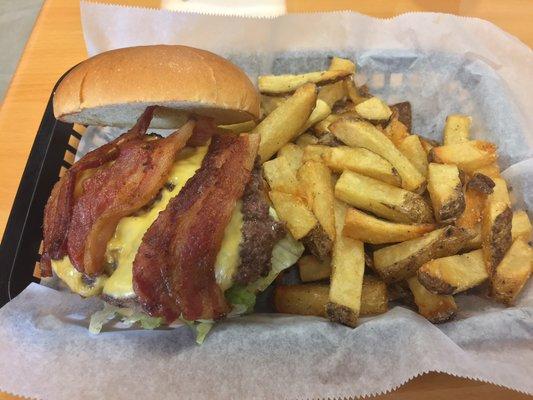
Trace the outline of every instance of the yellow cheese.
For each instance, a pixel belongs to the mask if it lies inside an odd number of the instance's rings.
[[[229,289],[233,283],[233,277],[240,263],[240,253],[239,248],[242,237],[242,232],[243,216],[241,210],[242,203],[239,201],[234,210],[229,223],[226,227],[223,240],[215,264],[215,276],[217,283],[223,291]]]
[[[89,285],[83,281],[83,274],[76,270],[72,265],[67,255],[62,260],[51,260],[52,268],[58,277],[74,292],[79,294],[84,297],[91,297],[100,294],[107,278],[105,275],[100,276],[95,279],[92,285]]]

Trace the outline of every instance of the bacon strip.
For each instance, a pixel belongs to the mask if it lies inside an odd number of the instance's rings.
[[[74,205],[74,192],[78,176],[84,171],[100,167],[106,163],[117,158],[119,154],[121,146],[133,140],[143,137],[151,122],[155,107],[148,107],[140,117],[135,126],[115,140],[100,147],[88,153],[73,165],[54,186],[45,209],[43,228],[43,254],[41,260],[41,276],[52,276],[51,259],[61,259],[67,254],[67,237]]]
[[[206,145],[209,140],[218,132],[218,127],[214,122],[212,118],[202,117],[195,117],[196,124],[193,133],[187,144],[188,146],[195,147]]]
[[[145,141],[146,137],[121,145],[119,157],[111,164],[101,168],[83,183],[83,192],[74,206],[68,236],[68,255],[75,268],[89,275],[97,275],[103,271],[106,247],[113,234],[120,219],[138,210],[155,197],[166,181],[178,151],[182,149],[193,132],[194,122],[190,121],[180,129],[166,138]]]
[[[163,317],[169,324],[182,314],[186,320],[209,319],[217,319],[223,317],[228,309],[224,296],[215,279],[214,264],[228,223],[237,201],[242,195],[252,171],[259,141],[257,135],[214,135],[208,152],[200,168],[156,220],[145,234],[133,265],[133,279],[134,289],[143,308],[151,315]]]

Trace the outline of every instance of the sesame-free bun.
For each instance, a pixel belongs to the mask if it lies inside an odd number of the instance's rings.
[[[175,128],[182,124],[185,117],[193,114],[211,117],[219,124],[231,124],[259,118],[260,96],[252,83],[243,71],[227,60],[208,51],[177,45],[155,45],[124,48],[105,52],[84,61],[71,70],[62,80],[54,94],[53,104],[55,117],[66,122],[90,125],[131,127],[148,105],[160,105],[151,124],[152,128]]]

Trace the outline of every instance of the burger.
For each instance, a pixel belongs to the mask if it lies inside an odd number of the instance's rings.
[[[117,317],[129,323],[138,321],[146,328],[183,321],[196,328],[202,338],[214,321],[248,312],[253,308],[256,294],[268,287],[282,270],[295,263],[304,248],[288,234],[265,196],[257,155],[259,137],[254,134],[235,134],[219,127],[259,119],[260,96],[246,74],[229,61],[207,51],[176,45],[158,45],[118,49],[100,54],[79,64],[64,77],[53,96],[54,114],[58,120],[85,125],[120,127],[127,131],[116,139],[84,155],[65,172],[54,186],[46,206],[43,227],[42,276],[57,279],[72,291],[84,297],[100,296],[107,305],[91,319],[90,331],[98,332],[105,321]],[[172,130],[165,136],[150,134],[151,128]]]

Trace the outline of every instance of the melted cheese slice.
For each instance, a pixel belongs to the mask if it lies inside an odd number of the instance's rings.
[[[98,277],[94,285],[89,286],[83,282],[82,275],[71,264],[68,256],[60,260],[52,260],[52,267],[56,273],[69,287],[73,291],[85,297],[94,296],[100,293],[118,299],[134,297],[132,267],[135,256],[142,241],[144,234],[155,220],[160,212],[165,209],[172,198],[177,195],[189,178],[191,178],[200,167],[203,159],[207,151],[207,147],[184,149],[174,164],[169,177],[169,182],[174,186],[171,191],[166,186],[162,189],[161,194],[149,210],[142,214],[123,218],[118,224],[114,235],[107,245],[106,256],[107,263],[116,265],[115,271],[108,277],[104,275]],[[243,220],[240,201],[233,213],[229,223],[225,230],[225,234],[215,264],[215,274],[217,282],[223,291],[227,290],[232,284],[233,277],[240,263],[239,248],[242,237],[241,229]]]

